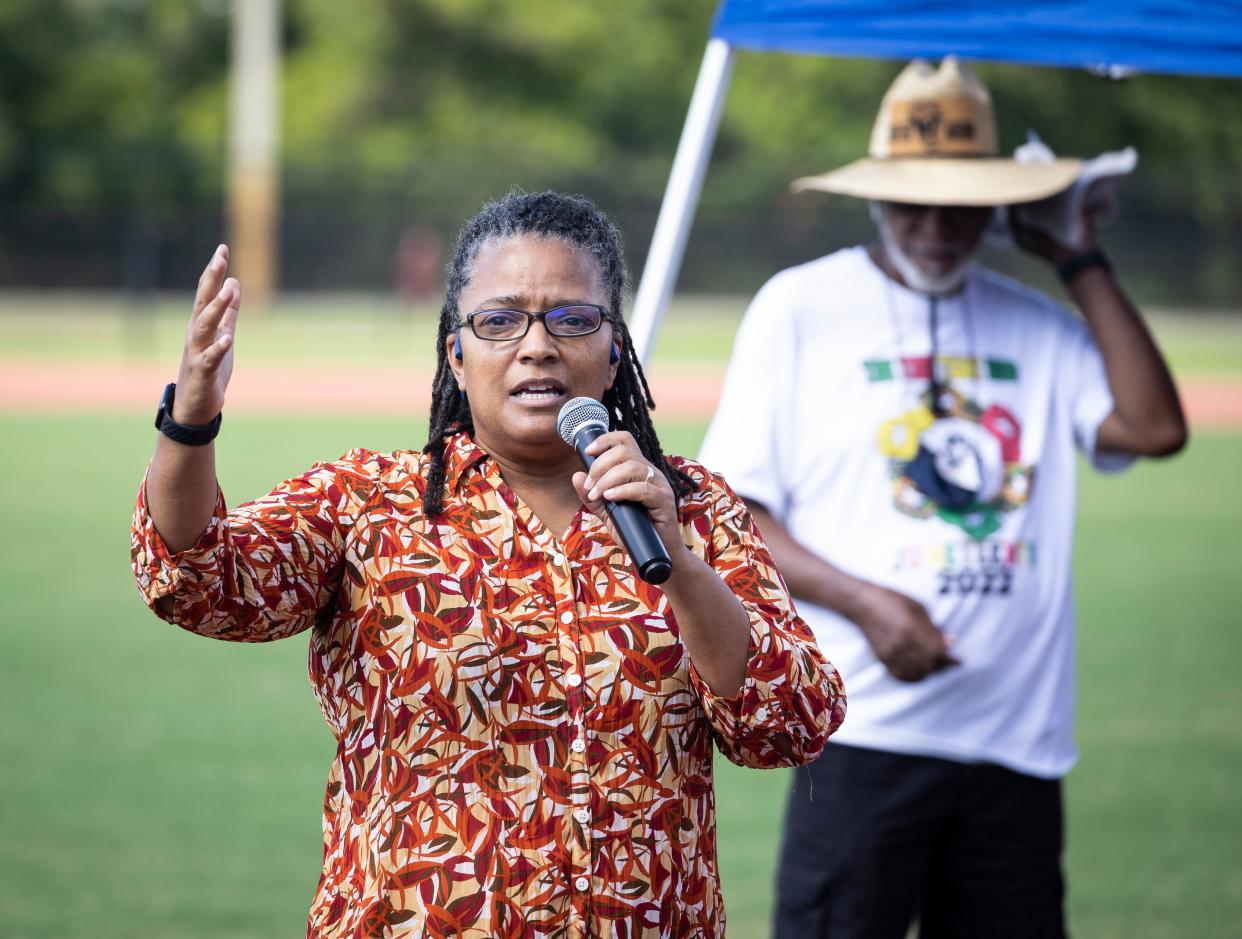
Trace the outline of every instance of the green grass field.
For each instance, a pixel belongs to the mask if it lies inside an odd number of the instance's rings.
[[[128,513],[153,440],[146,414],[131,419],[0,416],[5,452],[2,559],[4,720],[0,720],[2,835],[0,846],[0,933],[11,938],[266,937],[300,935],[318,871],[320,802],[332,745],[308,689],[304,637],[265,646],[237,646],[200,639],[161,623],[141,605],[128,572]],[[1201,436],[1173,463],[1140,467],[1116,481],[1087,477],[1082,485],[1077,570],[1081,616],[1080,739],[1085,757],[1068,782],[1071,923],[1078,937],[1232,937],[1242,922],[1242,686],[1238,531],[1242,505],[1231,497],[1242,459],[1242,436]],[[421,425],[351,420],[233,419],[226,428],[220,478],[233,501],[254,495],[313,461],[358,445],[389,449],[422,441]],[[719,775],[720,843],[732,937],[764,937],[786,774],[738,770],[722,762]],[[694,453],[702,426],[663,427],[668,450]]]
[[[318,869],[320,802],[332,745],[309,692],[303,637],[267,646],[236,646],[199,639],[160,622],[139,602],[128,569],[128,524],[132,500],[153,441],[147,413],[127,418],[0,416],[6,483],[0,490],[6,538],[0,551],[5,719],[0,721],[2,830],[0,862],[0,935],[8,937],[264,937],[300,935]],[[1222,937],[1238,935],[1242,908],[1242,684],[1234,677],[1242,646],[1237,548],[1229,540],[1242,521],[1242,504],[1230,498],[1242,455],[1242,435],[1201,435],[1172,463],[1140,467],[1118,480],[1083,478],[1077,560],[1081,619],[1080,736],[1084,757],[1068,781],[1070,921],[1078,937]],[[295,302],[241,324],[239,369],[274,361],[318,362],[349,356],[374,363],[429,362],[434,320],[426,309],[399,316],[385,299],[330,297]],[[186,297],[168,298],[138,316],[123,316],[120,300],[0,295],[0,349],[9,358],[177,361]],[[232,418],[223,437],[221,479],[233,502],[255,495],[314,461],[359,445],[388,449],[420,444],[424,425],[387,421]],[[719,763],[720,846],[732,937],[765,937],[786,774],[741,770]],[[1242,375],[1242,318],[1162,315],[1153,324],[1179,375]],[[727,355],[742,300],[681,300],[661,331],[657,360],[719,362]],[[694,454],[704,428],[663,425],[668,450]]]

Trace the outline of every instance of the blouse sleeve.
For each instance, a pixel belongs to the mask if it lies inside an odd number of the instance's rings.
[[[810,630],[796,612],[789,592],[745,505],[719,475],[712,475],[708,484],[714,502],[706,518],[711,526],[707,561],[740,600],[749,618],[750,630],[747,668],[743,686],[733,698],[715,696],[691,663],[691,677],[723,754],[735,764],[760,768],[801,765],[815,760],[845,716],[846,698],[840,676],[819,649]]]
[[[149,515],[145,479],[140,489],[133,518],[131,549],[132,567],[141,596],[160,618],[202,636],[234,641],[259,642],[289,637],[311,626],[332,601],[342,573],[344,534],[375,478],[367,451],[352,451],[338,462],[317,464],[306,473],[279,485],[268,495],[228,511],[219,489],[212,519],[196,545],[178,553],[170,553]]]

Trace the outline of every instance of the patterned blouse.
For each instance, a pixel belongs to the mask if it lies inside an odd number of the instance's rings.
[[[149,517],[143,485],[133,523],[132,565],[144,600],[163,618],[199,635],[235,641],[269,641],[311,629],[309,666],[315,697],[338,743],[325,794],[323,869],[310,911],[307,937],[721,936],[725,925],[716,861],[712,742],[733,762],[754,767],[790,766],[814,760],[845,715],[841,679],[814,644],[742,502],[721,479],[691,461],[673,460],[699,484],[680,509],[684,539],[734,590],[750,618],[749,660],[743,689],[732,699],[715,696],[697,673],[679,639],[675,618],[660,589],[641,581],[599,520],[583,509],[559,541],[503,482],[495,462],[462,434],[447,445],[445,514],[429,520],[422,510],[429,460],[417,450],[383,454],[358,449],[282,484],[267,496],[228,512],[219,494],[214,517],[197,545],[171,557]]]

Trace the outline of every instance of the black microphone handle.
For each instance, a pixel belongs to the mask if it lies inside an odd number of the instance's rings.
[[[642,504],[627,501],[613,502],[604,499],[605,507],[641,579],[652,584],[664,583],[671,574],[671,560],[651,521],[645,508]],[[607,431],[599,425],[589,425],[578,431],[574,438],[575,448],[589,471],[595,459],[585,452],[588,446]]]

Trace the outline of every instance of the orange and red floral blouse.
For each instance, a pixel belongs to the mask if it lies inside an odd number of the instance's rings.
[[[496,464],[464,434],[447,444],[445,512],[436,519],[422,514],[429,459],[417,450],[383,454],[357,450],[284,483],[267,496],[227,512],[221,495],[209,527],[195,547],[170,557],[139,494],[133,525],[133,568],[144,599],[165,619],[200,635],[236,641],[268,641],[311,630],[309,668],[318,703],[338,742],[325,795],[323,871],[311,906],[309,937],[720,936],[725,929],[716,858],[712,743],[734,762],[753,767],[789,766],[814,760],[845,715],[840,677],[816,648],[742,502],[722,480],[691,461],[673,460],[699,484],[679,508],[686,543],[730,585],[750,616],[748,677],[736,698],[720,699],[702,682],[679,639],[675,617],[660,590],[640,580],[601,522],[583,509],[560,540],[504,485]]]

